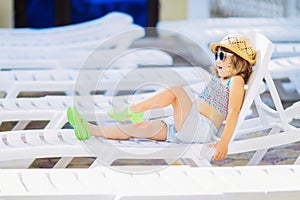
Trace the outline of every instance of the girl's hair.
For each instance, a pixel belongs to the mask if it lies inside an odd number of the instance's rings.
[[[231,64],[229,68],[229,77],[237,75],[242,76],[246,84],[252,72],[252,65],[247,61],[239,56],[235,54],[231,51],[227,49],[223,48],[220,48],[226,52],[233,53],[233,56],[231,56]],[[212,73],[219,77],[216,67],[212,67]],[[218,50],[217,48],[216,52]]]

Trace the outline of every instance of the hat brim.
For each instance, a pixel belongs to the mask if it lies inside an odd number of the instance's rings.
[[[247,61],[252,65],[254,65],[256,62],[256,60],[251,59],[242,52],[240,50],[236,49],[231,46],[225,44],[219,43],[211,43],[210,45],[210,49],[212,53],[215,53],[216,48],[219,47],[223,47],[233,52],[234,53]]]

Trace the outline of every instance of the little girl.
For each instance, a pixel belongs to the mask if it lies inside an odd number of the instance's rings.
[[[123,140],[135,137],[138,138],[146,138],[156,140],[172,142],[172,141],[188,143],[197,142],[206,142],[219,140],[214,146],[217,150],[212,160],[221,160],[226,158],[228,149],[228,145],[233,134],[243,102],[244,96],[244,86],[248,79],[252,71],[252,67],[255,63],[255,59],[256,51],[248,38],[242,35],[236,34],[229,34],[218,43],[211,43],[210,48],[215,57],[216,64],[213,68],[213,75],[211,80],[196,99],[190,90],[179,86],[171,87],[159,93],[148,99],[124,109],[120,112],[113,110],[108,112],[109,116],[118,121],[129,121],[134,122],[126,125],[97,126],[87,122],[78,112],[75,107],[69,107],[67,114],[70,124],[74,127],[76,136],[80,140],[89,139],[91,135],[110,139]],[[144,112],[151,109],[164,107],[172,105],[174,112],[174,116],[161,120],[143,121]],[[222,124],[224,120],[226,122],[220,139],[217,136],[217,130]]]

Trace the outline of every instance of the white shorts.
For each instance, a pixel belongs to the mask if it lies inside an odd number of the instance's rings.
[[[183,124],[181,129],[177,132],[175,128],[174,121],[174,117],[172,116],[162,120],[167,126],[168,128],[167,138],[167,142],[193,143],[202,143],[214,141],[218,140],[217,134],[218,130],[210,120],[201,114],[199,112],[197,106],[197,102],[194,97],[191,93],[191,91],[186,90],[187,93],[190,97],[193,103],[191,110],[188,116]]]

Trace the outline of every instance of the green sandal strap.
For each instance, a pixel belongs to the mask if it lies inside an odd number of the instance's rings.
[[[115,109],[112,109],[107,112],[108,116],[117,121],[121,121],[122,122],[126,121],[130,121],[134,123],[141,123],[143,121],[144,117],[144,112],[137,112],[139,113],[133,112],[129,107],[119,111]]]
[[[75,107],[69,107],[67,111],[67,117],[69,122],[74,129],[75,134],[77,138],[77,139],[81,140],[85,140],[90,138],[90,134],[91,135],[86,124],[86,119],[79,113]]]

